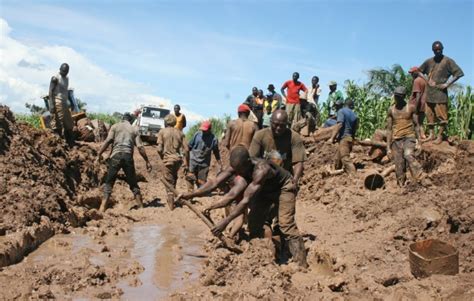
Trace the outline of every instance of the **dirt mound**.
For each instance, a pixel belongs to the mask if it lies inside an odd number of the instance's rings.
[[[69,149],[65,145],[64,141],[49,131],[37,130],[25,124],[17,123],[8,107],[1,106],[0,111],[0,135],[4,138],[0,147],[0,233],[6,234],[40,222],[41,216],[47,216],[57,230],[64,230],[66,226],[75,224],[77,220],[71,208],[75,203],[78,195],[98,186],[105,169],[93,164],[96,152],[91,148],[85,145]]]

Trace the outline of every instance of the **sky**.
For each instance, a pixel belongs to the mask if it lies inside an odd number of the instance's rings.
[[[197,121],[212,116],[235,115],[237,106],[249,95],[254,85],[266,91],[268,84],[273,83],[278,89],[296,70],[300,73],[302,81],[308,85],[313,74],[319,76],[323,90],[321,99],[326,99],[328,82],[335,79],[341,86],[347,78],[362,83],[367,80],[366,70],[400,64],[406,69],[420,64],[432,55],[431,45],[434,40],[443,41],[445,54],[455,60],[466,74],[458,83],[473,85],[474,23],[474,0],[429,1],[425,0],[401,1],[372,0],[358,1],[203,1],[127,1],[121,0],[103,1],[14,1],[0,0],[0,103],[7,104],[16,112],[26,112],[25,102],[42,105],[41,96],[47,94],[50,78],[57,73],[61,63],[66,62],[70,65],[70,86],[74,88],[76,96],[87,102],[88,111],[112,113],[132,110],[140,104],[163,104],[169,107],[178,102],[190,121]]]

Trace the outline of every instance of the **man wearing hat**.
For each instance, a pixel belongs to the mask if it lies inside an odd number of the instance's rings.
[[[404,186],[406,179],[406,172],[407,164],[412,176],[415,180],[419,180],[422,174],[421,166],[414,157],[415,149],[420,148],[419,139],[420,135],[419,130],[419,126],[415,106],[406,103],[405,99],[406,95],[406,91],[405,87],[397,87],[394,92],[395,104],[389,108],[387,116],[387,127],[388,131],[387,142],[387,155],[392,158],[395,164],[395,169],[398,186]]]
[[[410,68],[409,73],[412,75],[413,79],[412,92],[409,100],[409,104],[415,106],[418,120],[420,127],[420,135],[421,139],[425,139],[423,127],[423,123],[425,115],[425,108],[426,96],[425,91],[426,81],[422,78],[424,77],[417,75],[421,72],[417,66]]]
[[[226,131],[223,143],[228,150],[232,149],[238,145],[243,145],[248,149],[255,133],[258,129],[258,126],[253,122],[248,119],[251,109],[245,104],[243,104],[238,107],[238,118],[229,122]]]
[[[126,181],[134,195],[136,206],[143,207],[140,189],[137,182],[133,156],[134,148],[137,147],[140,154],[146,162],[146,167],[149,172],[152,169],[138,131],[138,128],[131,125],[132,117],[130,113],[125,113],[122,118],[121,122],[113,125],[110,129],[107,137],[104,143],[98,152],[97,163],[101,161],[101,155],[112,143],[112,152],[107,162],[108,168],[104,186],[104,196],[99,209],[102,213],[106,210],[109,203],[113,187],[119,171],[123,169],[126,177]]]
[[[336,124],[336,114],[334,108],[337,101],[341,101],[343,105],[344,99],[343,95],[341,91],[337,90],[337,82],[333,81],[330,81],[328,85],[330,90],[328,98],[326,102],[327,109],[328,113],[328,117],[329,116],[324,125],[324,127],[328,127],[332,126]]]
[[[211,162],[211,153],[213,153],[219,165],[219,170],[222,170],[222,165],[218,145],[218,140],[212,132],[212,126],[210,121],[203,121],[200,126],[200,130],[194,134],[193,138],[189,141],[190,160],[189,170],[186,176],[186,180],[188,184],[188,190],[192,192],[195,183],[198,187],[206,182]]]
[[[353,175],[356,173],[355,167],[350,157],[353,145],[353,141],[355,137],[358,125],[358,117],[353,111],[353,101],[348,98],[345,102],[340,99],[337,99],[334,105],[337,114],[336,123],[330,142],[339,142],[335,158],[335,169],[339,169],[343,168],[346,173]]]
[[[462,70],[453,59],[443,55],[443,44],[439,41],[435,41],[432,45],[432,50],[434,54],[434,57],[427,59],[419,68],[421,72],[420,74],[424,77],[428,84],[426,94],[426,105],[425,110],[428,123],[429,135],[428,140],[434,139],[434,128],[437,121],[439,125],[438,137],[434,143],[437,144],[441,143],[446,134],[448,122],[448,88],[460,78],[465,75]]]
[[[267,89],[269,92],[267,95],[267,100],[269,103],[271,99],[272,100],[271,104],[272,108],[272,112],[276,110],[277,109],[282,109],[284,106],[283,100],[281,95],[275,91],[275,87],[273,84],[269,84],[267,88]],[[264,103],[264,109],[268,103],[265,105]]]
[[[182,159],[184,155],[184,168],[187,169],[189,165],[189,158],[188,147],[183,132],[179,129],[175,127],[177,122],[175,115],[168,114],[164,119],[165,124],[165,128],[160,130],[157,137],[157,146],[158,154],[162,162],[162,170],[164,179],[171,187],[175,187],[177,182],[179,168],[181,167],[183,161]],[[170,210],[174,210],[174,193],[166,186],[167,194],[167,202]]]

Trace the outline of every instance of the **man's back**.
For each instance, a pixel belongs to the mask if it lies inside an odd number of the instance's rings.
[[[218,142],[213,133],[209,133],[205,134],[201,131],[198,131],[193,137],[189,143],[190,155],[190,159],[191,163],[195,165],[206,166],[210,165],[212,151],[218,147]]]
[[[227,146],[229,150],[232,150],[235,146],[239,145],[243,145],[248,149],[250,146],[253,137],[257,129],[257,127],[255,123],[247,119],[238,118],[238,119],[232,121],[229,125],[230,130],[230,134],[229,141]]]
[[[160,130],[157,137],[157,144],[162,145],[163,147],[163,157],[164,161],[172,161],[181,159],[180,152],[183,146],[184,140],[184,135],[181,131],[176,128],[172,127],[167,127]]]
[[[109,132],[107,139],[113,139],[113,146],[112,153],[111,157],[118,153],[128,153],[133,154],[134,146],[140,147],[142,144],[139,133],[137,128],[133,126],[127,121],[123,121],[112,126]]]
[[[344,107],[337,112],[337,123],[341,123],[342,125],[341,129],[339,133],[339,138],[341,139],[347,136],[353,137],[355,134],[357,122],[358,119],[356,114],[349,108],[348,107]]]

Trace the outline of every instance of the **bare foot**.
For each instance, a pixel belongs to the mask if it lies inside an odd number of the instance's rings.
[[[427,142],[431,141],[435,139],[434,135],[430,135],[424,139],[422,139],[422,142]]]

